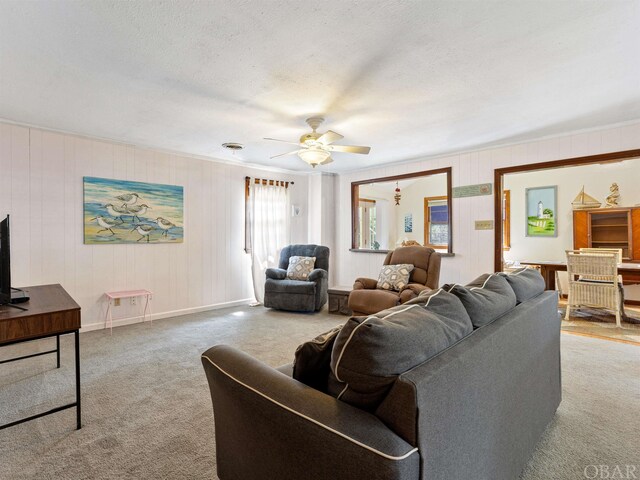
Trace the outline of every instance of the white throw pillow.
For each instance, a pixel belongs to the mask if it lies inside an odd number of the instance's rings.
[[[390,265],[383,265],[378,278],[377,289],[401,291],[400,290],[409,283],[410,273],[414,269],[414,265],[410,264],[394,264]]]
[[[308,280],[308,277],[314,268],[316,257],[296,256],[291,256],[289,259],[289,264],[287,270],[287,278],[295,280]]]

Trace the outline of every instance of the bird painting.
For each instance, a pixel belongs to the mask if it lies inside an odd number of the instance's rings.
[[[163,230],[162,235],[162,236],[166,237],[168,236],[168,232],[171,228],[175,227],[175,224],[161,217],[157,217],[156,220],[157,225]]]
[[[130,231],[132,232],[136,231],[137,233],[141,235],[141,237],[136,241],[139,242],[146,237],[146,240],[148,244],[150,241],[150,234],[156,229],[152,225],[140,224],[135,224],[133,229]]]
[[[141,197],[136,193],[127,193],[129,194],[125,194],[117,196],[115,198],[123,202],[123,207],[127,206],[132,205],[137,202],[137,200]]]
[[[112,204],[107,204],[103,206],[105,207],[110,216],[117,218],[124,222],[123,215],[127,215],[129,213],[125,207],[116,206]]]
[[[90,245],[150,243],[182,243],[184,239],[184,188],[180,186],[148,183],[144,182],[93,177],[83,177],[84,216],[84,243]]]
[[[117,226],[122,224],[112,219],[108,218],[99,215],[91,219],[97,221],[98,225],[103,228],[97,232],[98,234],[105,231],[109,231],[113,236],[116,233],[112,229]]]
[[[142,205],[127,205],[126,207],[126,211],[130,214],[132,214],[132,219],[137,221],[140,222],[139,214],[140,215],[145,215],[145,214],[150,207],[149,206],[145,204],[140,204]]]

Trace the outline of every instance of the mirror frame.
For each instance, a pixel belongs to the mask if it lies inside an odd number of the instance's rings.
[[[423,177],[445,173],[446,175],[448,205],[449,209],[449,216],[448,221],[449,235],[447,252],[440,255],[448,256],[453,255],[453,237],[452,220],[453,214],[452,203],[452,167],[444,167],[444,168],[415,172],[404,174],[356,181],[351,183],[351,246],[350,251],[356,252],[377,253],[387,253],[392,250],[383,250],[365,249],[357,248],[355,234],[355,228],[357,220],[357,203],[360,185],[372,183],[403,180],[408,178]]]

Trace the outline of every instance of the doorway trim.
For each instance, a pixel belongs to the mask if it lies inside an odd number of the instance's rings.
[[[502,216],[502,195],[504,174],[508,174],[539,170],[543,170],[563,167],[585,165],[596,163],[613,163],[636,157],[640,157],[640,149],[629,150],[586,156],[550,161],[499,168],[494,170],[494,263],[494,272],[502,271],[503,255],[502,241],[503,237]]]

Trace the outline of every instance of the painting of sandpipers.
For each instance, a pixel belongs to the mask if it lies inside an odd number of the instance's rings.
[[[177,186],[89,177],[84,177],[84,244],[158,243],[182,243],[184,238],[183,221],[183,202],[184,196],[183,187]]]

